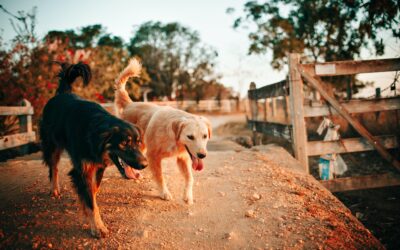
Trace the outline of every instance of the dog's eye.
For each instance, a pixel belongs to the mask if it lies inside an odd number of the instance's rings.
[[[191,140],[194,140],[194,136],[192,135],[188,135],[187,138]]]
[[[206,139],[207,137],[206,133],[204,136],[203,134],[203,138]]]

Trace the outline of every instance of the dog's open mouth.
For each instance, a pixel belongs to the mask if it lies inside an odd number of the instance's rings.
[[[138,171],[135,170],[131,167],[124,161],[120,158],[118,156],[118,160],[119,164],[123,167],[125,174],[125,176],[129,179],[138,179],[142,176],[141,175]]]
[[[192,168],[197,171],[201,171],[203,168],[203,163],[202,159],[200,159],[192,155],[186,145],[185,146],[185,147],[187,151],[191,158],[192,162]]]

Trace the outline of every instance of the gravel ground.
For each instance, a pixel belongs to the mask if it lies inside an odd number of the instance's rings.
[[[88,226],[82,219],[76,194],[72,192],[69,179],[66,174],[70,167],[69,159],[64,156],[60,163],[62,199],[50,199],[47,172],[40,159],[38,154],[9,161],[0,165],[0,198],[2,202],[0,206],[0,248],[51,248],[62,249],[66,248],[83,249],[96,248],[119,249],[275,249],[367,249],[383,249],[382,245],[351,213],[347,208],[310,176],[302,173],[298,165],[284,149],[274,146],[246,150],[210,152],[205,162],[206,168],[201,172],[195,174],[194,197],[196,202],[190,207],[181,200],[183,181],[172,161],[165,161],[165,172],[170,189],[175,199],[171,201],[164,201],[157,198],[153,183],[147,170],[143,172],[144,178],[138,181],[128,181],[121,178],[114,167],[110,167],[107,171],[98,197],[98,201],[103,218],[110,231],[107,238],[98,240],[91,237]]]

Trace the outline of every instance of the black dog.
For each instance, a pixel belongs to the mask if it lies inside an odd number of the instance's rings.
[[[85,87],[91,79],[91,72],[89,66],[82,63],[73,65],[61,64],[62,69],[58,75],[60,79],[58,88],[55,96],[49,100],[44,109],[40,129],[44,163],[49,167],[49,175],[52,185],[52,194],[59,197],[58,176],[58,170],[57,166],[61,154],[64,149],[69,153],[73,166],[70,175],[84,209],[84,213],[90,220],[92,234],[98,237],[106,235],[108,231],[101,219],[96,200],[96,195],[106,167],[113,162],[119,169],[123,169],[122,162],[136,169],[144,169],[147,165],[147,160],[138,149],[141,138],[140,132],[136,126],[111,115],[98,104],[84,100],[71,93],[71,86],[77,77],[81,76]]]

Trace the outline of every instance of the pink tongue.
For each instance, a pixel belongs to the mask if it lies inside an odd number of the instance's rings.
[[[128,179],[140,179],[141,175],[138,171],[136,171],[130,167],[126,166],[124,166],[125,175],[126,175]]]
[[[197,171],[201,171],[203,168],[203,164],[202,159],[199,159],[195,157],[191,156],[192,162],[192,168]]]

